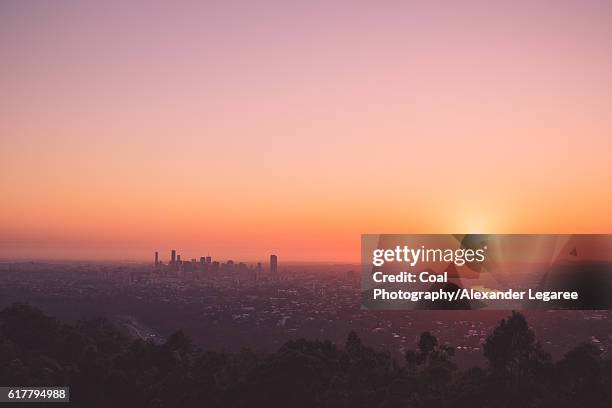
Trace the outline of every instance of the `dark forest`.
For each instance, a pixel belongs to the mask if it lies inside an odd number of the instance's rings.
[[[499,322],[483,344],[486,366],[459,370],[453,360],[454,348],[427,332],[421,333],[414,349],[406,352],[403,361],[395,360],[386,350],[378,350],[363,344],[356,332],[348,332],[345,344],[339,345],[324,340],[300,339],[289,341],[273,353],[259,353],[246,348],[236,353],[215,352],[198,349],[184,331],[176,331],[162,345],[132,338],[104,319],[83,319],[72,325],[61,322],[28,305],[14,304],[0,312],[0,384],[26,386],[70,386],[71,406],[92,407],[379,407],[609,407],[612,400],[612,362],[593,344],[580,344],[556,362],[541,346],[523,315],[515,312]]]

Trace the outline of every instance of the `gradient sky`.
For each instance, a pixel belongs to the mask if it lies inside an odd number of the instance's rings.
[[[170,2],[2,1],[0,8],[0,258],[152,259],[152,251],[159,250],[166,261],[172,247],[188,258],[209,254],[217,257],[252,260],[265,259],[273,251],[282,260],[359,261],[360,233],[471,232],[612,232],[612,1],[413,2],[305,2],[269,1]]]

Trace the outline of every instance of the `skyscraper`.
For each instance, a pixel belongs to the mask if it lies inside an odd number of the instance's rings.
[[[173,264],[176,262],[176,250],[172,249],[174,250],[171,250],[171,259],[170,263]]]
[[[276,255],[270,255],[270,271],[271,275],[277,275],[278,269],[278,260]]]
[[[155,252],[155,266],[158,266],[159,262],[158,252],[156,250]]]

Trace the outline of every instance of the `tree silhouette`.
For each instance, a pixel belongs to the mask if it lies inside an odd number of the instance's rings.
[[[346,352],[350,355],[354,355],[358,354],[361,349],[362,345],[361,340],[357,335],[355,331],[350,331],[347,338],[345,345],[345,348]]]
[[[434,351],[437,346],[437,338],[429,332],[423,332],[420,337],[418,344],[418,348],[423,358],[423,362],[426,368],[428,366],[429,360]]]
[[[453,361],[454,348],[444,344],[428,331],[421,334],[414,350],[407,350],[404,364],[398,364],[387,351],[365,346],[355,332],[350,332],[342,349],[328,341],[298,339],[287,342],[275,352],[258,353],[245,349],[233,354],[199,350],[184,331],[176,331],[162,344],[133,339],[104,319],[81,320],[75,325],[64,324],[27,305],[14,305],[0,311],[0,384],[70,386],[72,407],[224,408],[271,407],[295,408],[370,407],[509,407],[609,407],[612,396],[612,361],[606,358],[599,348],[591,344],[580,345],[569,352],[554,365],[538,343],[524,316],[516,312],[499,322],[485,342],[484,354],[488,361],[487,369],[473,367],[462,371],[457,369]]]
[[[612,367],[609,360],[607,361],[602,358],[602,351],[593,344],[581,344],[568,352],[556,365],[555,375],[559,385],[560,406],[563,406],[564,401],[579,401],[580,406],[599,407],[604,407],[603,401],[612,402],[612,387],[611,379]]]
[[[541,345],[536,339],[534,332],[529,327],[525,318],[521,313],[513,311],[511,316],[502,320],[486,340],[484,346],[484,355],[488,360],[491,371],[494,376],[505,377],[511,377],[519,381],[530,374],[541,368],[550,361],[550,356],[542,349]]]

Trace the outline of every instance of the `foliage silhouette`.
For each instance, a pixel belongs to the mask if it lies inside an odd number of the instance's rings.
[[[396,362],[388,352],[365,346],[355,332],[349,333],[344,347],[340,348],[328,341],[291,340],[274,353],[256,353],[246,348],[233,354],[198,350],[187,335],[180,330],[172,334],[163,345],[131,338],[104,319],[83,320],[74,325],[64,324],[27,305],[15,304],[0,312],[0,385],[39,386],[63,385],[71,387],[71,406],[78,407],[305,407],[443,407],[608,407],[612,398],[612,361],[604,357],[600,349],[590,344],[578,345],[555,364],[542,348],[523,315],[516,312],[499,323],[484,343],[484,354],[488,362],[487,367],[458,370],[453,361],[454,348],[427,332],[421,334],[413,349],[406,352],[404,363]]]

